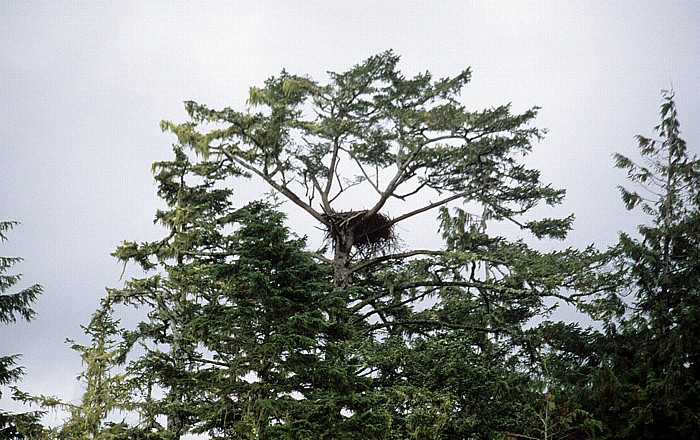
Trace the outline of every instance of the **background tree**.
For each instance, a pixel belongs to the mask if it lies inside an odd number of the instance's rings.
[[[119,323],[114,321],[108,308],[96,312],[88,326],[83,327],[85,333],[91,337],[90,345],[81,345],[69,340],[74,350],[80,353],[85,369],[78,377],[84,384],[85,391],[79,404],[74,404],[49,400],[42,403],[46,406],[58,407],[70,411],[70,418],[53,433],[51,438],[66,439],[100,439],[135,438],[131,436],[123,436],[125,423],[117,423],[109,418],[119,411],[124,412],[130,408],[130,388],[123,383],[126,375],[115,371],[120,364],[123,355],[119,342],[121,341]]]
[[[611,324],[609,328],[610,344],[607,364],[609,368],[602,371],[600,390],[601,417],[605,417],[614,438],[697,438],[700,426],[700,324],[697,318],[700,313],[700,160],[688,153],[686,144],[680,137],[680,129],[673,92],[664,91],[660,114],[661,122],[655,129],[660,139],[637,136],[643,165],[619,154],[615,155],[617,167],[627,170],[628,178],[637,186],[634,191],[621,188],[622,198],[629,210],[639,206],[651,219],[650,223],[638,226],[639,239],[623,233],[618,246],[621,270],[626,274],[634,300],[629,314],[617,325]]]
[[[9,291],[21,281],[22,276],[18,274],[10,274],[6,273],[15,265],[23,260],[17,257],[0,257],[0,323],[9,324],[16,322],[19,318],[30,322],[35,313],[31,305],[43,290],[41,286],[36,284],[13,293]],[[38,434],[43,430],[40,422],[41,412],[13,413],[0,409],[0,437],[11,439],[22,439]],[[0,356],[0,385],[5,386],[17,382],[23,375],[22,367],[17,365],[19,354]],[[5,234],[15,226],[17,222],[2,221],[0,225],[0,241],[4,242],[8,238]],[[15,397],[19,398],[23,394],[18,392],[15,387]]]
[[[145,438],[177,439],[189,431],[196,421],[194,401],[204,383],[196,381],[195,376],[204,365],[201,361],[200,342],[192,333],[192,323],[201,307],[213,300],[218,285],[213,279],[214,267],[235,256],[228,250],[231,240],[226,229],[235,224],[234,209],[229,202],[230,190],[213,188],[227,167],[218,162],[205,162],[193,164],[180,149],[176,147],[174,160],[154,163],[159,196],[167,203],[167,209],[158,211],[155,219],[168,229],[170,235],[156,242],[139,244],[127,242],[120,246],[115,254],[122,261],[137,261],[145,271],[157,270],[156,274],[146,278],[128,280],[123,289],[110,290],[104,304],[110,310],[120,304],[145,309],[148,317],[135,328],[123,333],[123,349],[126,356],[135,347],[145,352],[130,360],[127,367],[132,388],[132,402],[141,419],[138,428]]]

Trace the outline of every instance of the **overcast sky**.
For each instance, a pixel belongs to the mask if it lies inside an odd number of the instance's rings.
[[[612,153],[635,154],[635,134],[650,135],[659,118],[660,91],[674,86],[683,136],[694,154],[700,149],[700,1],[502,2],[352,2],[174,2],[16,1],[0,1],[0,220],[16,220],[22,223],[0,247],[0,255],[24,257],[17,269],[24,274],[25,284],[41,283],[46,291],[34,306],[39,314],[35,322],[1,327],[0,354],[22,353],[27,375],[21,387],[31,393],[52,394],[77,403],[82,391],[75,377],[81,370],[80,357],[63,341],[68,338],[84,341],[80,325],[88,322],[106,287],[119,287],[122,267],[109,255],[122,240],[146,241],[163,237],[151,221],[159,204],[150,168],[151,162],[171,159],[172,136],[159,131],[160,120],[186,121],[182,101],[193,100],[215,107],[243,108],[248,88],[283,70],[325,81],[327,71],[343,71],[370,56],[391,48],[402,57],[400,67],[408,76],[428,69],[438,77],[454,75],[471,65],[473,80],[462,92],[463,103],[475,110],[511,102],[517,112],[536,105],[542,108],[534,125],[550,130],[545,140],[538,144],[527,162],[542,171],[542,179],[567,190],[565,205],[546,215],[576,213],[574,230],[564,245],[581,247],[595,242],[601,249],[614,243],[620,230],[631,231],[644,218],[624,210],[615,186],[625,183],[624,174],[613,168]],[[292,227],[302,234],[310,232],[292,212]],[[426,234],[435,234],[430,216],[425,223]],[[260,189],[245,187],[251,196]],[[0,408],[11,408],[5,398]]]

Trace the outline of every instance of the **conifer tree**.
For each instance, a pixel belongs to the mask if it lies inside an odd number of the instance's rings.
[[[17,257],[0,257],[0,324],[7,324],[15,323],[19,319],[29,321],[34,317],[35,313],[31,306],[37,296],[43,292],[42,286],[36,284],[15,292],[9,291],[21,281],[22,276],[18,274],[12,274],[7,272],[15,265],[23,260]],[[11,439],[21,439],[33,435],[38,435],[42,430],[40,422],[41,412],[13,413],[0,409],[0,437]],[[17,365],[20,354],[0,355],[0,385],[4,386],[16,383],[24,375],[22,367]],[[17,226],[17,222],[3,221],[0,225],[0,242],[7,240],[6,232]],[[16,398],[23,395],[15,389]]]
[[[73,349],[80,353],[85,369],[78,377],[84,384],[85,391],[79,404],[60,402],[46,402],[70,412],[70,418],[53,434],[57,439],[104,439],[127,438],[118,436],[124,425],[108,419],[119,411],[129,410],[131,388],[122,383],[127,375],[114,371],[121,365],[120,334],[119,323],[112,318],[110,308],[97,310],[88,326],[82,328],[91,339],[89,345],[82,345],[70,340]]]
[[[661,123],[653,129],[659,134],[657,139],[637,135],[641,163],[620,154],[616,154],[616,166],[627,171],[628,179],[636,185],[634,190],[620,188],[623,201],[628,209],[639,207],[649,216],[649,222],[638,227],[639,238],[622,233],[619,240],[620,266],[628,281],[628,289],[634,299],[630,312],[619,324],[610,326],[609,368],[602,371],[600,390],[601,415],[605,416],[613,438],[697,438],[700,426],[700,325],[697,318],[700,314],[700,160],[689,153],[685,142],[682,138],[673,91],[664,91],[660,113]]]
[[[142,436],[175,439],[188,432],[204,432],[216,438],[469,438],[530,432],[531,407],[542,399],[538,386],[542,351],[541,332],[525,329],[534,318],[546,318],[554,306],[550,300],[565,301],[593,312],[602,307],[593,296],[611,287],[590,274],[606,260],[592,249],[540,253],[524,243],[488,234],[487,224],[502,221],[538,238],[564,238],[574,218],[522,220],[536,204],[560,204],[565,192],[540,182],[539,172],[518,162],[544,133],[530,126],[538,108],[512,115],[509,105],[470,112],[458,96],[471,77],[468,69],[454,77],[436,80],[427,72],[408,79],[398,69],[399,57],[387,51],[340,73],[331,73],[327,85],[285,72],[251,89],[247,110],[214,110],[191,101],[185,104],[192,121],[181,124],[163,122],[162,128],[177,135],[174,160],[154,164],[160,194],[168,207],[155,216],[170,232],[162,241],[143,243],[125,242],[114,255],[157,274],[127,281],[123,289],[110,290],[105,305],[123,304],[147,309],[148,319],[123,334],[124,351],[133,357],[125,365],[133,380]],[[283,217],[269,201],[236,206],[231,203],[232,191],[252,177],[328,233],[326,243],[315,251],[283,226]],[[396,227],[419,215],[437,220],[435,248],[410,248],[410,233],[399,240]],[[134,357],[138,346],[146,353]]]

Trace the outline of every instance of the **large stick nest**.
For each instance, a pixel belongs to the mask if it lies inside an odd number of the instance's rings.
[[[396,243],[396,239],[393,229],[393,225],[388,217],[380,213],[376,213],[368,217],[366,216],[369,211],[353,211],[333,213],[323,215],[330,223],[327,232],[327,236],[335,242],[339,240],[347,240],[352,234],[353,242],[353,246],[364,253],[375,254],[388,250]]]

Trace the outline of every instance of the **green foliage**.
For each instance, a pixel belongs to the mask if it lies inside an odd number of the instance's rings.
[[[148,243],[125,242],[114,254],[121,262],[139,264],[150,276],[126,281],[122,289],[111,289],[87,331],[94,337],[89,347],[75,346],[86,358],[86,401],[77,418],[92,436],[177,439],[187,433],[204,433],[216,438],[285,439],[359,439],[490,438],[540,435],[543,406],[547,413],[545,428],[556,425],[559,433],[592,434],[598,431],[598,422],[581,407],[564,376],[567,365],[546,325],[534,326],[562,301],[596,317],[615,314],[614,279],[602,271],[610,259],[591,248],[544,253],[486,232],[489,222],[506,221],[539,237],[564,238],[574,218],[522,221],[522,216],[541,203],[560,204],[565,192],[540,182],[540,173],[519,163],[544,132],[530,126],[538,108],[512,115],[510,104],[471,112],[457,98],[471,77],[468,69],[451,78],[434,79],[428,71],[409,78],[398,71],[399,56],[385,51],[341,73],[330,73],[327,85],[285,72],[250,90],[248,108],[215,110],[194,102],[184,103],[191,120],[182,124],[163,122],[161,128],[176,135],[175,159],[153,164],[159,194],[168,207],[156,213],[156,220],[169,231],[164,239]],[[431,250],[375,246],[372,253],[361,251],[370,219],[384,218],[386,229],[424,213],[438,215],[444,246]],[[231,201],[234,189],[251,177],[308,214],[313,224],[330,232],[328,243],[315,253],[306,249],[306,241],[288,230],[276,203],[257,201],[238,208]],[[119,330],[116,309],[140,308],[145,318],[133,328]],[[138,413],[139,424],[107,423],[105,416],[118,408]],[[393,217],[378,215],[392,198],[403,212]],[[583,329],[568,329],[572,340],[588,338]],[[332,222],[349,212],[360,216],[340,225]],[[588,366],[588,352],[578,356]],[[550,374],[544,363],[556,364]]]
[[[42,289],[40,285],[34,285],[14,293],[8,293],[8,290],[17,284],[21,281],[21,275],[5,273],[14,265],[22,261],[22,258],[14,257],[0,257],[0,323],[8,324],[16,322],[18,318],[30,321],[35,313],[31,308],[31,305],[35,300],[38,295],[42,293]],[[5,221],[0,223],[0,241],[8,240],[5,233],[17,225],[17,222],[9,222]]]
[[[88,327],[84,327],[85,333],[91,337],[90,345],[84,346],[71,341],[73,349],[80,353],[85,369],[79,376],[86,390],[79,405],[67,404],[57,404],[69,410],[72,415],[60,429],[56,438],[65,439],[112,439],[115,425],[107,418],[116,411],[129,409],[130,389],[123,384],[126,374],[113,372],[114,368],[120,364],[121,352],[116,340],[120,337],[119,323],[113,320],[108,309],[96,311]]]
[[[21,274],[7,274],[7,271],[23,259],[15,257],[0,257],[0,323],[5,324],[15,323],[19,319],[30,321],[35,314],[31,307],[37,296],[43,292],[41,285],[35,285],[25,288],[13,293],[8,292],[21,281]],[[43,429],[40,423],[41,412],[30,412],[18,414],[0,410],[0,437],[10,439],[20,439],[38,435]],[[0,386],[10,385],[18,381],[24,374],[22,367],[17,365],[18,354],[0,356]],[[0,242],[7,240],[6,232],[17,226],[17,222],[1,221],[0,226]]]
[[[599,373],[601,414],[605,414],[609,428],[616,438],[695,438],[700,430],[700,329],[697,318],[700,313],[700,179],[700,160],[688,154],[685,142],[681,139],[673,93],[665,91],[661,108],[661,122],[655,129],[660,135],[659,140],[638,136],[639,150],[645,165],[639,165],[627,157],[616,155],[617,166],[627,171],[629,179],[645,192],[621,190],[623,201],[630,210],[639,205],[650,217],[650,223],[639,226],[639,239],[621,233],[618,249],[621,269],[626,274],[629,290],[635,295],[632,311],[617,324],[609,327],[610,340],[604,365],[608,368]]]

